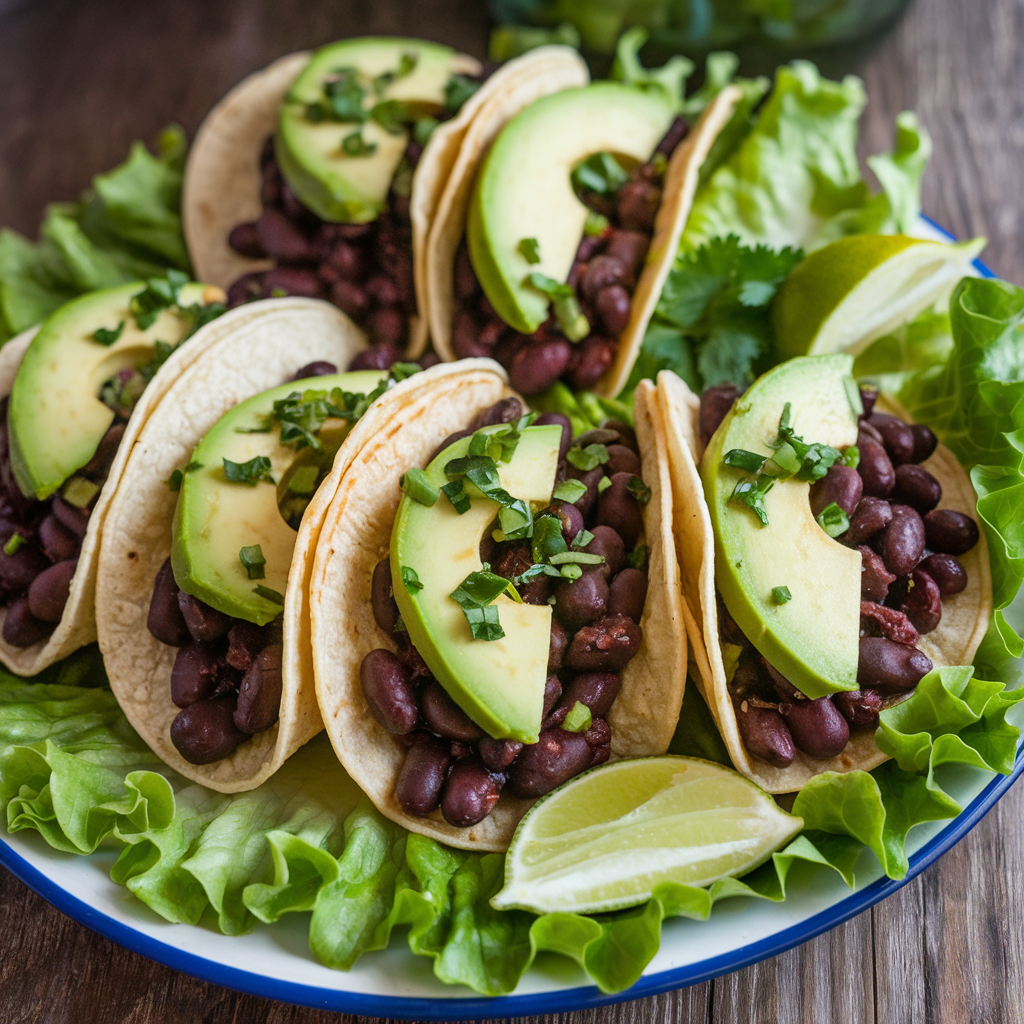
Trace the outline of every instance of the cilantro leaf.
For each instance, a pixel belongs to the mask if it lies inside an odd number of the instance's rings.
[[[224,475],[229,482],[245,483],[255,486],[259,481],[264,480],[272,484],[276,483],[271,472],[271,461],[268,456],[258,455],[244,463],[237,463],[225,458],[223,459]]]
[[[500,595],[507,592],[516,600],[521,600],[511,581],[488,571],[484,570],[470,573],[450,596],[462,609],[474,639],[489,641],[502,639],[505,635],[499,621],[498,608],[492,604]]]

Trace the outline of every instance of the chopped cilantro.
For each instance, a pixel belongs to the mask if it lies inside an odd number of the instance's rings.
[[[724,465],[753,473],[759,472],[766,461],[766,457],[743,449],[733,449],[725,454],[722,461]]]
[[[376,103],[370,110],[370,118],[392,135],[400,135],[405,129],[406,125],[412,121],[413,117],[407,104],[397,99],[388,99]]]
[[[577,446],[569,449],[566,457],[568,462],[577,469],[587,472],[607,463],[609,458],[607,447],[602,444],[594,443],[582,448]]]
[[[586,529],[579,531],[571,543],[572,549],[576,550],[584,548],[589,545],[594,538],[594,534]]]
[[[253,593],[275,604],[284,605],[284,595],[273,589],[260,584],[253,588]]]
[[[161,311],[179,305],[180,290],[189,280],[188,275],[179,270],[169,269],[163,278],[148,278],[145,288],[130,299],[129,309],[140,330],[146,330],[153,324]]]
[[[122,333],[125,325],[125,321],[121,320],[116,328],[110,329],[102,327],[96,329],[91,336],[93,340],[104,346],[108,347],[112,345],[118,340]]]
[[[480,87],[480,83],[464,75],[455,73],[450,76],[445,86],[445,105],[448,112],[453,114],[458,112],[464,104]]]
[[[562,284],[547,276],[535,271],[528,275],[527,280],[530,285],[550,298],[553,303],[556,319],[563,334],[569,341],[579,342],[590,334],[590,324],[580,307],[574,289],[567,284]]]
[[[423,583],[421,582],[415,569],[408,566],[401,566],[401,576],[406,589],[410,594],[423,589]]]
[[[585,732],[592,726],[592,714],[591,709],[580,701],[576,701],[564,720],[561,727],[566,731],[576,733]]]
[[[573,479],[566,479],[553,490],[553,499],[561,500],[572,504],[579,500],[587,491],[586,487],[581,481]]]
[[[592,210],[588,210],[584,227],[584,232],[587,237],[598,237],[604,234],[608,230],[610,223],[607,217]]]
[[[602,476],[598,483],[598,494],[601,494],[611,486],[611,479],[607,476]]]
[[[14,532],[3,547],[3,551],[6,555],[11,556],[15,554],[26,542],[26,538],[18,532]]]
[[[462,608],[474,639],[490,641],[498,640],[506,636],[499,622],[498,609],[492,604],[500,595],[507,592],[514,600],[521,601],[511,581],[488,571],[484,570],[470,573],[450,596]]]
[[[795,473],[801,480],[814,481],[824,478],[829,468],[842,458],[842,453],[827,444],[817,443],[807,443],[800,437],[796,436],[791,424],[791,403],[786,403],[780,419],[778,437],[772,446],[778,453],[786,443],[792,448],[801,466]]]
[[[540,262],[541,258],[539,252],[539,242],[535,237],[521,239],[518,246],[519,253],[526,259],[527,263],[534,265]]]
[[[579,579],[582,575],[582,570],[580,566],[573,563],[565,564],[560,567],[560,575],[565,578],[570,580]]]
[[[768,518],[763,499],[775,484],[775,478],[764,474],[759,474],[754,480],[746,479],[738,481],[729,500],[745,505],[753,511],[764,526],[768,526]]]
[[[254,485],[262,480],[272,484],[276,483],[271,473],[272,465],[268,456],[258,455],[244,463],[236,463],[224,457],[223,462],[224,474],[227,481]]]
[[[342,149],[348,156],[369,156],[376,152],[377,147],[377,143],[367,143],[363,137],[359,128],[343,137],[341,144]]]
[[[643,507],[649,503],[651,496],[651,490],[644,482],[641,478],[635,475],[631,475],[626,483],[627,492]]]
[[[535,519],[531,547],[531,556],[534,563],[544,563],[549,562],[552,556],[566,552],[568,548],[562,533],[561,521],[555,516],[551,514],[541,514]]]
[[[412,135],[413,139],[421,146],[425,146],[430,139],[438,125],[439,121],[435,118],[427,116],[417,119],[413,126]]]
[[[406,76],[414,70],[418,63],[418,54],[414,52],[406,52],[401,56],[396,70],[382,72],[373,79],[372,87],[375,94],[380,95],[398,79]]]
[[[461,515],[469,511],[471,504],[469,496],[465,493],[462,479],[456,479],[444,485],[440,489],[455,509],[457,513]]]
[[[628,173],[611,153],[599,152],[585,159],[574,168],[571,175],[571,180],[576,191],[591,191],[603,195],[615,194],[628,178]]]
[[[646,544],[640,543],[635,549],[626,556],[626,563],[627,567],[638,569],[642,571],[646,570],[649,558],[649,549]]]
[[[265,571],[266,559],[259,544],[249,546],[243,546],[239,552],[239,560],[246,570],[249,579],[265,579]]]
[[[773,588],[771,592],[773,602],[778,605],[782,605],[791,600],[792,596],[790,590],[785,586],[779,586]]]
[[[183,474],[195,471],[197,469],[202,468],[203,464],[192,459],[183,469],[175,469],[167,481],[167,484],[170,490],[176,492],[180,490],[181,485],[183,478]]]

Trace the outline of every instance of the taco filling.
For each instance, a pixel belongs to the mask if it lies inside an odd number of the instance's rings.
[[[385,368],[395,362],[410,343],[410,319],[418,314],[414,283],[410,201],[414,173],[435,128],[455,115],[484,79],[478,63],[445,47],[414,40],[364,39],[334,44],[319,50],[294,83],[281,108],[277,133],[266,141],[260,156],[262,215],[255,221],[239,224],[230,232],[229,245],[242,256],[273,260],[274,267],[242,275],[229,289],[228,306],[282,294],[327,299],[349,316],[368,334],[373,347],[359,356],[352,369]]]
[[[641,648],[641,620],[648,588],[643,508],[651,494],[642,479],[635,433],[626,424],[613,424],[572,440],[570,422],[559,414],[526,416],[519,400],[510,396],[478,415],[472,425],[446,439],[424,469],[407,469],[389,554],[372,572],[373,619],[394,644],[368,652],[359,668],[362,693],[375,720],[406,747],[393,794],[404,813],[423,819],[439,809],[448,825],[465,829],[486,819],[502,793],[533,800],[611,756],[612,729],[607,720],[620,689],[622,672]]]
[[[905,699],[934,665],[970,661],[969,650],[948,661],[949,642],[939,634],[945,603],[964,593],[972,581],[960,558],[975,549],[981,535],[972,516],[943,505],[943,485],[924,465],[936,452],[937,438],[929,428],[875,409],[878,391],[856,386],[837,363],[849,357],[793,360],[760,380],[745,396],[731,384],[709,388],[700,397],[699,430],[707,448],[701,470],[715,528],[718,636],[707,641],[720,643],[728,692],[743,745],[750,756],[777,769],[787,769],[800,755],[823,760],[842,758],[853,736],[876,729],[880,710]],[[795,420],[818,425],[836,444],[796,433]],[[764,439],[753,451],[731,445],[744,435],[743,419],[757,425],[745,435]],[[794,640],[784,619],[797,604],[803,637]],[[772,436],[765,429],[789,388]],[[813,390],[806,390],[800,375],[815,375]],[[958,620],[952,630],[964,633]]]
[[[9,395],[0,400],[0,602],[4,611],[2,639],[13,648],[28,648],[47,640],[63,617],[92,513],[107,480],[133,411],[146,388],[175,348],[224,311],[221,290],[188,283],[185,275],[172,270],[166,278],[95,292],[66,304],[45,322],[26,347]]]
[[[197,446],[189,462],[173,475],[168,485],[179,491],[173,526],[171,556],[161,565],[153,583],[146,626],[157,641],[178,649],[169,678],[170,699],[180,710],[170,725],[170,740],[189,764],[206,765],[229,756],[240,744],[278,722],[282,698],[283,610],[296,530],[313,495],[330,472],[335,455],[353,424],[388,385],[376,371],[338,374],[335,366],[320,360],[299,370],[292,381],[242,402],[222,417]]]

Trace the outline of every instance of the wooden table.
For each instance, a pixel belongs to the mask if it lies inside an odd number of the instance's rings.
[[[179,0],[164,4],[111,0],[0,0],[0,223],[33,234],[46,201],[73,198],[93,174],[120,162],[133,138],[152,139],[164,124],[176,120],[192,133],[207,108],[241,77],[282,53],[348,35],[375,33],[421,35],[484,54],[488,24],[483,5],[472,0],[338,0],[289,4],[274,0]],[[590,1022],[720,1022],[724,1024],[827,1024],[1020,1021],[1024,1013],[1024,792],[1017,786],[976,830],[934,866],[875,909],[784,955],[712,982],[662,996],[557,1018],[567,1024]],[[852,49],[829,58],[829,72],[856,71],[866,79],[870,98],[862,135],[865,153],[889,147],[894,113],[914,108],[933,134],[936,152],[926,180],[924,209],[961,237],[983,234],[991,240],[985,257],[1002,276],[1024,283],[1024,90],[1018,53],[1024,48],[1024,0],[917,0],[897,29],[877,45]],[[325,1024],[340,1017],[238,994],[186,977],[118,947],[60,914],[5,871],[0,874],[0,1022],[52,1024],[250,1024]]]

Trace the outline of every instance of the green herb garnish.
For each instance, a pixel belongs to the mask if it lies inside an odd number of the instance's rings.
[[[414,52],[405,52],[400,58],[396,71],[386,71],[378,75],[373,79],[372,88],[377,95],[381,94],[398,79],[406,76],[414,70],[418,63],[418,54]]]
[[[773,602],[778,605],[782,605],[791,600],[792,596],[790,590],[785,586],[779,586],[773,588],[771,592]]]
[[[598,483],[597,491],[599,495],[601,494],[611,486],[611,479],[607,476],[602,476]]]
[[[140,330],[146,330],[153,324],[161,311],[179,305],[180,290],[189,280],[188,275],[178,270],[169,269],[164,278],[149,278],[144,289],[130,299],[129,309]]]
[[[413,139],[421,146],[425,146],[440,122],[435,118],[427,116],[419,118],[413,126],[412,133]]]
[[[408,105],[398,99],[388,99],[376,103],[370,110],[370,118],[392,135],[400,135],[405,129],[406,125],[413,120]]]
[[[591,709],[580,701],[576,701],[564,720],[561,727],[566,731],[576,733],[585,732],[592,726],[592,714]]]
[[[578,191],[591,191],[603,195],[615,194],[628,178],[628,173],[611,153],[601,152],[592,155],[581,162],[572,171],[571,178],[574,188]]]
[[[239,560],[246,570],[249,579],[265,579],[265,571],[266,559],[259,544],[242,547],[239,552]]]
[[[440,488],[458,514],[462,515],[469,511],[471,504],[469,496],[465,492],[462,479],[457,479],[451,481]]]
[[[80,476],[73,476],[65,484],[62,490],[62,497],[68,502],[78,508],[86,508],[101,490],[99,485]]]
[[[533,533],[531,540],[531,556],[534,563],[548,563],[553,556],[563,553],[568,550],[562,531],[561,521],[555,516],[551,514],[542,514],[535,519]]]
[[[551,555],[548,560],[549,564],[554,565],[576,564],[583,565],[595,565],[605,563],[605,558],[601,555],[580,551],[565,551],[567,552],[558,553]]]
[[[740,480],[736,485],[729,500],[745,505],[753,511],[764,526],[768,526],[768,518],[763,499],[776,483],[775,478],[764,474],[759,474],[755,480],[748,479]]]
[[[857,469],[860,461],[860,452],[858,447],[854,445],[847,448],[843,451],[842,460],[842,464],[851,468]]]
[[[121,320],[115,329],[110,329],[101,327],[96,329],[91,336],[96,342],[107,347],[111,346],[118,340],[122,333],[125,325],[125,321]]]
[[[492,604],[500,595],[507,592],[517,601],[521,600],[511,581],[488,571],[484,570],[470,573],[450,596],[462,608],[474,639],[490,641],[502,639],[505,635],[499,621],[498,608]]]
[[[755,473],[759,472],[766,462],[767,457],[742,449],[732,449],[723,456],[723,464],[732,468],[740,469],[746,472]]]
[[[552,301],[557,322],[562,333],[569,341],[577,342],[587,337],[590,332],[590,324],[580,307],[574,289],[567,284],[562,284],[547,276],[535,271],[530,273],[527,279],[530,285],[549,297]]]
[[[182,483],[184,474],[202,468],[203,464],[192,459],[183,469],[175,469],[167,481],[167,485],[172,492],[179,492]]]
[[[626,556],[626,566],[632,568],[638,569],[642,571],[646,570],[649,558],[649,548],[645,543],[639,543],[635,549]]]
[[[319,466],[311,465],[304,465],[295,469],[288,481],[287,488],[290,493],[301,496],[308,496],[315,493],[320,472]]]
[[[537,239],[532,237],[521,239],[518,246],[518,251],[526,260],[529,264],[533,265],[539,263],[541,259],[539,252],[539,243]]]
[[[583,448],[577,446],[569,449],[566,457],[568,462],[577,469],[587,472],[607,463],[609,458],[607,446],[597,443],[592,443]]]
[[[592,210],[588,210],[584,227],[584,232],[587,237],[598,237],[604,234],[611,225],[607,217]]]
[[[253,588],[253,593],[275,604],[284,606],[284,595],[273,589],[260,584]]]
[[[566,479],[553,490],[553,499],[561,500],[573,504],[586,493],[587,488],[581,481],[573,479]]]
[[[594,533],[584,529],[577,533],[576,537],[571,541],[571,549],[576,550],[584,548],[594,539]]]
[[[422,469],[414,468],[407,471],[400,479],[400,486],[403,492],[413,500],[427,507],[432,507],[437,501],[440,495],[440,491]]]
[[[408,566],[401,566],[401,576],[406,589],[410,594],[423,589],[423,583],[421,582],[415,569]]]
[[[17,532],[14,532],[3,547],[3,552],[9,556],[13,555],[27,543],[26,538]]]
[[[639,476],[631,475],[626,483],[626,490],[638,503],[642,507],[646,506],[649,502],[651,497],[651,490]]]
[[[779,451],[785,442],[791,446],[800,462],[800,468],[796,474],[800,479],[813,482],[824,477],[830,467],[842,458],[842,453],[827,444],[817,443],[808,444],[800,437],[796,436],[791,426],[791,404],[787,402],[780,418],[778,437],[771,447]]]
[[[830,537],[835,538],[846,532],[850,524],[849,518],[844,510],[837,503],[832,502],[822,510],[816,518],[817,522]]]
[[[448,112],[453,114],[458,112],[464,104],[480,87],[480,83],[464,75],[455,73],[450,76],[445,87],[445,105]]]
[[[276,483],[272,474],[272,465],[269,457],[262,455],[258,455],[244,463],[236,463],[224,457],[223,461],[224,475],[228,482],[244,483],[255,486],[255,484],[262,480],[272,484]]]
[[[361,130],[358,129],[343,137],[341,144],[342,149],[348,156],[369,156],[376,152],[377,147],[377,143],[368,143],[362,136]]]

